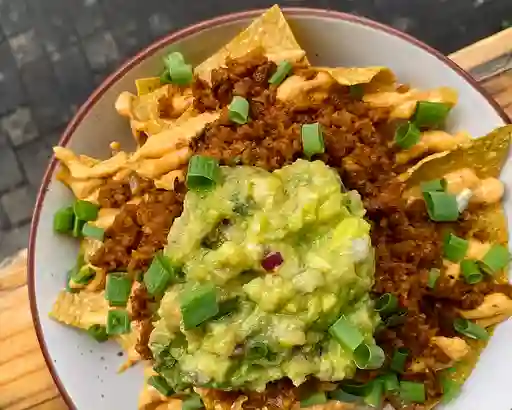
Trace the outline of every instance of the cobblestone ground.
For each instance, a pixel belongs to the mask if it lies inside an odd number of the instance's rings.
[[[78,107],[101,81],[125,59],[157,38],[171,31],[212,16],[232,11],[269,6],[273,1],[256,0],[234,1],[197,0],[193,2],[179,0],[0,0],[0,260],[27,244],[29,225],[38,186],[51,155],[51,146],[56,144],[63,129]],[[507,16],[512,17],[512,2],[508,0],[322,0],[302,1],[279,1],[283,6],[305,6],[338,9],[374,18],[409,32],[445,52],[450,52],[499,30]]]

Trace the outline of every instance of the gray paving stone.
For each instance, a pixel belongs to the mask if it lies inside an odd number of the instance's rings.
[[[28,10],[27,4],[25,0],[0,0],[0,24],[4,33],[8,36],[15,35],[30,28],[31,24],[31,19]]]
[[[3,41],[5,42],[0,43],[0,73],[17,69],[16,63],[13,56],[10,45],[8,41]]]
[[[25,94],[19,77],[19,73],[15,70],[10,70],[0,72],[0,115],[11,111],[21,104],[25,102]]]
[[[19,250],[27,247],[29,238],[30,228],[30,224],[26,222],[23,226],[14,228],[10,230],[0,233],[0,261],[12,255]]]
[[[98,0],[70,0],[73,8],[72,17],[73,18],[76,30],[81,37],[85,37],[90,35],[104,27],[105,23],[104,17]]]
[[[37,59],[42,56],[43,52],[43,48],[38,38],[34,29],[30,30],[22,33],[10,38],[9,41],[11,48],[13,54],[15,58],[17,63],[20,67],[29,62]]]
[[[5,212],[0,202],[0,244],[2,240],[2,232],[11,228],[11,225]],[[0,261],[1,263],[1,259]]]
[[[94,34],[83,41],[83,45],[85,50],[86,56],[92,69],[96,71],[100,72],[109,68],[117,63],[119,59],[119,51],[112,35],[109,31],[103,31],[98,33]]]
[[[45,140],[39,139],[23,146],[16,150],[17,155],[21,164],[24,173],[29,183],[34,187],[38,188],[51,158],[52,152],[50,144]]]
[[[33,140],[39,136],[35,125],[33,121],[30,109],[25,107],[19,107],[15,112],[0,119],[0,126],[9,137],[14,147]]]
[[[30,220],[33,212],[36,197],[35,192],[35,188],[31,188],[27,185],[26,185],[4,194],[0,199],[3,208],[10,222],[13,226]]]
[[[119,25],[112,30],[112,35],[117,45],[120,55],[126,58],[133,56],[135,54],[150,43],[150,34],[147,25],[147,21],[143,23],[136,20],[131,20],[122,25]]]
[[[2,192],[12,188],[20,184],[23,180],[23,175],[20,169],[17,159],[13,150],[7,143],[0,147],[0,192]]]
[[[149,16],[148,21],[151,34],[155,37],[159,37],[163,36],[176,29],[175,25],[167,14],[163,12],[156,12]]]

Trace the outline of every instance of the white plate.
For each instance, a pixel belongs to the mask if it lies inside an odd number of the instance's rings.
[[[32,311],[39,339],[50,369],[69,407],[81,410],[136,410],[138,394],[142,383],[142,370],[136,367],[121,375],[115,372],[124,359],[115,354],[121,350],[113,343],[99,345],[82,332],[68,328],[49,319],[48,314],[59,290],[64,286],[65,273],[74,263],[78,249],[76,241],[52,234],[52,216],[58,208],[71,202],[72,197],[68,189],[54,179],[56,161],[52,160],[38,199],[33,220],[29,252],[29,284]],[[299,42],[303,46],[312,62],[324,66],[355,66],[380,65],[392,68],[402,83],[409,83],[419,88],[449,86],[459,90],[460,101],[450,116],[449,125],[451,129],[465,129],[475,136],[480,136],[505,123],[505,115],[494,102],[488,99],[470,78],[447,59],[410,37],[374,22],[335,12],[303,9],[289,9],[286,13]],[[141,77],[153,76],[162,69],[161,57],[171,50],[179,50],[192,62],[197,63],[209,56],[247,25],[260,11],[230,15],[202,23],[169,36],[156,43],[128,62],[102,84],[81,109],[66,130],[61,143],[79,153],[103,157],[109,154],[108,143],[116,139],[126,147],[132,140],[127,121],[117,115],[114,109],[114,101],[120,92],[126,90],[134,91],[134,80]],[[499,326],[458,399],[445,408],[451,410],[510,410],[512,406],[510,367],[512,360],[512,321]],[[512,181],[512,167],[509,163],[501,178],[508,184]],[[507,196],[505,203],[510,226],[511,198]]]

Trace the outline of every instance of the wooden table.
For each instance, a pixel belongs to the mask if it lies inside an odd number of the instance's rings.
[[[0,266],[0,410],[65,410],[66,406],[56,389],[45,363],[37,341],[30,313],[26,281],[26,249]],[[455,53],[450,56],[457,63],[472,73],[505,109],[512,118],[512,27]]]

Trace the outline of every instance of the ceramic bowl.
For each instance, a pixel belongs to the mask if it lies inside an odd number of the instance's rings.
[[[48,318],[48,313],[59,290],[63,288],[66,272],[74,263],[78,249],[76,241],[54,234],[52,230],[52,218],[54,211],[73,200],[68,189],[55,180],[56,160],[52,159],[41,187],[33,219],[30,239],[28,275],[31,307],[40,344],[53,377],[69,408],[83,410],[136,410],[137,398],[142,382],[142,368],[136,367],[120,375],[116,374],[116,370],[124,358],[118,356],[119,348],[114,344],[98,344],[85,334],[57,323]],[[314,64],[326,66],[360,66],[379,65],[391,68],[402,83],[409,83],[420,89],[445,85],[458,89],[461,100],[450,116],[449,128],[463,128],[475,136],[481,136],[508,121],[506,115],[482,90],[469,75],[441,54],[407,35],[372,21],[338,12],[307,9],[285,9],[285,13],[298,40]],[[263,11],[255,10],[225,16],[204,22],[171,34],[152,45],[127,62],[101,85],[81,108],[67,128],[60,143],[76,152],[105,158],[109,153],[108,143],[115,139],[126,146],[132,142],[128,122],[116,114],[114,102],[119,93],[125,90],[134,91],[134,79],[155,75],[160,71],[163,56],[171,50],[180,50],[190,62],[197,63],[208,57],[246,26]],[[512,406],[512,396],[510,392],[510,364],[512,360],[512,320],[499,326],[459,398],[447,407],[452,410],[509,410]],[[504,181],[512,181],[512,165],[505,169]],[[509,212],[512,205],[511,198],[507,197],[505,205]]]

